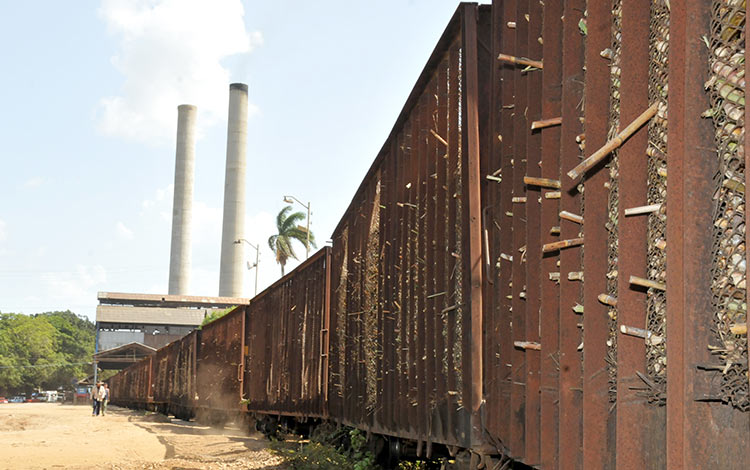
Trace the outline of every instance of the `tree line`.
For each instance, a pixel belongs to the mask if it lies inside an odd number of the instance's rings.
[[[0,313],[0,395],[6,396],[39,389],[50,390],[62,388],[69,389],[74,381],[87,377],[92,371],[91,364],[95,341],[95,324],[85,317],[77,315],[69,311],[57,311],[30,315],[11,313]]]

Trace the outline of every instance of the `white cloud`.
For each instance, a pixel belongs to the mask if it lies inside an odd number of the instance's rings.
[[[61,273],[48,273],[43,276],[44,281],[48,287],[48,291],[52,300],[59,305],[89,305],[96,296],[96,291],[100,290],[106,283],[107,279],[107,274],[105,268],[100,265],[89,266],[77,265],[74,271]]]
[[[7,240],[7,225],[5,221],[1,219],[0,220],[0,242],[3,242]]]
[[[195,104],[198,108],[198,130],[226,119],[230,73],[220,62],[230,56],[249,53],[256,45],[262,44],[262,35],[258,32],[247,32],[244,22],[244,9],[240,0],[102,0],[99,12],[111,34],[119,38],[120,51],[112,58],[113,65],[125,76],[125,82],[118,96],[109,96],[101,99],[98,116],[98,126],[103,133],[146,142],[169,142],[174,139],[176,124],[176,107],[180,104]]]
[[[40,177],[34,177],[29,179],[24,183],[24,187],[27,188],[36,188],[42,185],[44,181],[44,179]]]
[[[118,221],[116,225],[116,229],[118,236],[126,240],[132,240],[134,237],[134,232],[130,229],[122,222]]]
[[[142,209],[140,213],[141,216],[145,216],[148,212],[155,211],[159,216],[163,220],[171,222],[171,213],[173,201],[174,185],[170,184],[163,188],[158,188],[155,193],[153,198],[142,201],[141,205]]]

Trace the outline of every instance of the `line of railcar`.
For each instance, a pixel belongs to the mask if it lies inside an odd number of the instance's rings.
[[[748,377],[744,174],[744,0],[613,0],[608,2],[507,0],[489,5],[461,4],[438,42],[386,140],[334,232],[333,246],[322,250],[245,305],[111,378],[114,402],[219,422],[253,416],[260,430],[330,421],[363,429],[391,463],[402,456],[457,457],[473,468],[506,468],[521,463],[538,468],[745,468],[750,451],[750,382]],[[608,142],[614,145],[604,161],[569,172]],[[629,137],[616,137],[626,127],[634,131]]]

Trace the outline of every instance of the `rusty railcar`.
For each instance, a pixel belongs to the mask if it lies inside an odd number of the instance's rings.
[[[431,456],[433,443],[453,448],[474,448],[482,439],[481,263],[480,164],[479,160],[480,128],[488,123],[489,103],[481,98],[487,91],[490,66],[490,7],[461,3],[436,46],[387,139],[333,234],[329,404],[331,419],[388,437],[394,443],[401,439],[413,440]],[[501,176],[489,172],[490,184],[495,184]]]
[[[197,352],[201,330],[194,331],[158,350],[153,359],[153,404],[160,411],[166,414],[174,414],[177,418],[188,419],[194,415],[196,391],[196,364]]]
[[[149,407],[152,401],[151,391],[152,367],[152,357],[147,357],[121,371],[116,375],[109,379],[111,402],[116,405],[144,409]]]
[[[275,420],[278,416],[314,418],[325,418],[327,414],[328,356],[328,316],[331,248],[325,247],[253,299],[245,309],[245,345],[243,395],[248,411],[261,415],[261,419]]]
[[[219,422],[233,419],[241,413],[241,396],[243,376],[242,369],[245,323],[245,306],[234,309],[222,317],[202,327],[196,358],[196,397],[195,402],[196,416],[200,419]]]
[[[531,0],[493,1],[492,56],[497,58],[488,99],[492,102],[491,133],[482,137],[482,176],[502,167],[499,184],[481,183],[482,223],[486,233],[483,257],[485,431],[507,456],[538,468],[745,468],[750,450],[750,395],[748,391],[745,196],[745,39],[746,1],[725,0],[697,1],[636,0],[539,2]]]

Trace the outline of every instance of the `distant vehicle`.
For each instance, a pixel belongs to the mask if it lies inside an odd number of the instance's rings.
[[[14,396],[16,397],[12,397],[9,401],[11,403],[24,403],[25,400],[24,397],[18,396]]]
[[[0,397],[0,404],[4,404],[9,402],[8,401],[5,397]]]

